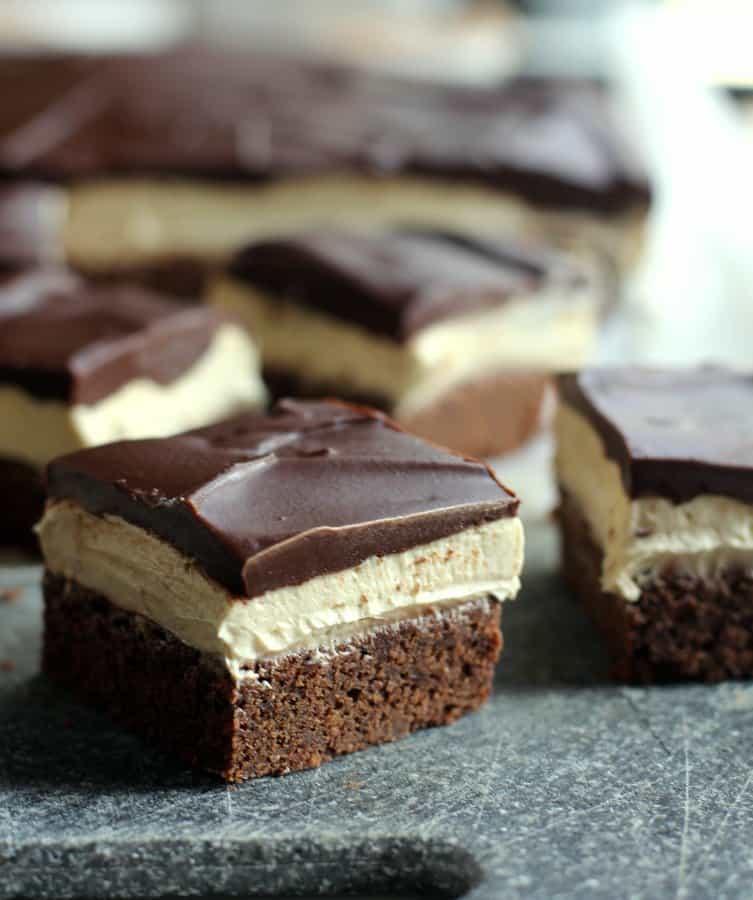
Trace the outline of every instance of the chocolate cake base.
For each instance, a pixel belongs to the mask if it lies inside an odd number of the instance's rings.
[[[500,605],[482,598],[439,614],[432,613],[351,640],[327,654],[304,651],[274,660],[257,662],[237,683],[217,658],[191,648],[151,621],[113,606],[107,599],[69,580],[47,573],[44,580],[45,614],[43,669],[46,674],[193,766],[216,772],[229,782],[316,767],[333,757],[400,738],[422,727],[449,723],[481,705],[489,696],[495,664],[501,650]]]
[[[730,678],[747,678],[753,676],[753,576],[739,570],[729,570],[713,583],[672,568],[645,585],[638,600],[632,603],[602,590],[600,583],[603,555],[576,503],[563,491],[558,515],[562,537],[562,563],[565,577],[604,636],[610,652],[612,674],[617,680],[634,683],[647,683],[695,680],[714,682]]]
[[[41,472],[28,464],[15,459],[0,457],[0,495],[4,502],[3,514],[0,518],[0,545],[20,547],[36,550],[38,547],[33,528],[41,517],[45,500],[45,495]]]
[[[494,457],[521,447],[539,429],[549,378],[544,373],[500,372],[460,384],[414,415],[398,417],[398,421],[408,430],[435,443],[449,447],[457,452],[477,457]]]
[[[265,370],[264,379],[273,397],[333,397],[378,408],[390,413],[408,430],[423,438],[459,453],[481,458],[498,456],[518,448],[534,435],[541,425],[545,396],[551,381],[547,374],[535,372],[499,372],[463,382],[440,396],[436,401],[410,416],[401,416],[381,397],[349,392],[336,385],[310,384],[289,373]]]

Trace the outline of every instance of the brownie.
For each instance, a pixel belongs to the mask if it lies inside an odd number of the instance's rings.
[[[753,401],[753,375],[717,367],[673,370],[636,368],[595,369],[560,377],[557,466],[562,498],[559,516],[562,533],[564,574],[605,636],[611,651],[615,676],[622,680],[644,682],[689,679],[712,681],[753,676],[753,470],[750,465],[753,431],[741,411]],[[582,465],[589,477],[578,474]]]
[[[273,393],[312,397],[332,395],[379,406],[420,436],[475,456],[496,456],[523,444],[541,425],[549,373],[561,366],[583,363],[594,341],[603,299],[595,281],[572,257],[540,245],[499,238],[495,240],[436,230],[402,229],[376,234],[359,234],[330,229],[251,243],[231,261],[226,278],[216,284],[209,298],[215,305],[238,316],[261,340],[265,377]]]
[[[285,401],[266,416],[247,416],[170,438],[122,442],[76,453],[52,462],[47,470],[48,504],[39,532],[46,565],[44,671],[182,759],[231,781],[311,767],[342,754],[401,737],[419,728],[447,723],[478,707],[487,697],[501,644],[500,602],[516,595],[522,563],[522,529],[516,515],[519,502],[482,463],[445,452],[408,434],[378,412],[343,404]]]
[[[0,271],[0,413],[15,424],[0,433],[0,490],[11,508],[0,533],[2,543],[27,543],[42,510],[41,469],[53,456],[119,436],[158,434],[208,422],[260,404],[263,392],[258,377],[254,344],[246,332],[223,315],[203,307],[189,308],[169,297],[130,284],[95,285],[62,267],[42,266]],[[229,353],[237,361],[237,370],[230,374],[222,357]]]

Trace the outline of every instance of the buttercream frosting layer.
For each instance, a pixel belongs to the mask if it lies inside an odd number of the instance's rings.
[[[368,557],[347,570],[319,575],[300,585],[273,589],[250,601],[234,596],[179,551],[155,535],[116,516],[94,516],[70,500],[50,503],[38,530],[47,568],[105,595],[112,603],[154,620],[193,647],[222,656],[234,670],[256,660],[278,656],[304,648],[326,648],[339,641],[433,609],[449,608],[472,597],[492,595],[503,601],[517,594],[523,555],[523,530],[518,518],[501,519],[397,553]]]
[[[429,179],[424,176],[386,174],[378,178],[350,173],[301,176],[297,175],[260,183],[195,180],[185,177],[157,177],[100,178],[79,182],[65,189],[69,204],[63,235],[68,260],[86,270],[103,272],[179,259],[198,260],[203,263],[221,263],[250,240],[338,224],[342,228],[373,231],[399,225],[460,231],[495,238],[507,232],[532,240],[557,241],[585,255],[604,255],[625,270],[634,263],[641,246],[644,210],[630,210],[609,215],[585,209],[539,208],[508,191],[466,181]]]
[[[599,432],[587,418],[567,403],[561,403],[556,416],[556,468],[559,484],[576,502],[603,554],[601,582],[603,589],[633,602],[640,597],[641,585],[669,566],[711,580],[728,568],[753,569],[753,506],[743,501],[712,493],[694,495],[692,499],[679,502],[660,496],[631,497],[625,489],[619,465],[609,455]]]
[[[599,321],[599,301],[589,285],[546,286],[532,295],[513,295],[494,307],[436,322],[419,331],[408,340],[398,342],[384,335],[372,333],[362,326],[278,296],[274,296],[231,278],[216,280],[210,291],[210,302],[242,322],[258,338],[265,368],[271,372],[291,374],[318,389],[327,384],[331,392],[377,398],[399,418],[412,415],[452,388],[475,378],[504,371],[555,371],[583,366],[592,350]]]

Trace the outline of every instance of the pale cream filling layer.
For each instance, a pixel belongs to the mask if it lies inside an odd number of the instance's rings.
[[[713,578],[731,565],[753,570],[753,508],[745,503],[717,495],[702,495],[678,505],[660,497],[632,498],[625,493],[618,465],[606,456],[601,438],[584,417],[566,404],[560,404],[556,417],[556,471],[558,480],[578,505],[604,555],[601,581],[603,589],[633,602],[639,598],[642,584],[659,574],[670,564],[678,564],[685,572],[705,578]]]
[[[516,595],[523,561],[523,530],[518,518],[506,518],[400,553],[370,558],[348,570],[314,577],[299,586],[274,589],[250,600],[233,596],[170,544],[116,516],[93,516],[71,501],[51,502],[37,528],[47,568],[105,596],[114,604],[152,619],[192,647],[224,657],[232,671],[260,659],[272,658],[306,648],[328,647],[333,641],[367,632],[380,625],[419,615],[422,610],[456,604],[461,600],[488,594],[504,600]]]
[[[60,401],[39,399],[14,386],[0,386],[0,456],[10,457],[40,467],[56,456],[82,448],[122,439],[164,436],[216,421],[237,412],[261,406],[265,399],[265,391],[259,375],[259,360],[255,346],[242,327],[229,323],[220,326],[207,349],[189,370],[167,385],[145,378],[135,379],[93,405],[68,405]]]
[[[231,278],[221,278],[211,286],[209,301],[244,322],[259,343],[265,366],[298,376],[305,383],[331,385],[353,393],[383,397],[390,402],[397,417],[412,415],[448,390],[468,380],[502,371],[550,371],[576,369],[585,363],[593,347],[598,323],[598,302],[587,286],[577,291],[554,290],[531,297],[512,298],[497,309],[452,318],[423,329],[406,343],[399,343],[329,315],[262,292]]]
[[[361,229],[381,228],[395,224],[418,225],[496,236],[502,233],[557,240],[583,247],[596,247],[627,269],[635,261],[640,248],[644,215],[633,213],[613,217],[576,211],[541,210],[531,206],[516,196],[469,183],[416,177],[372,178],[361,176],[323,176],[275,180],[267,184],[214,184],[188,179],[103,179],[80,183],[70,190],[65,242],[68,260],[89,269],[104,270],[159,261],[182,255],[220,262],[251,240],[327,225]]]

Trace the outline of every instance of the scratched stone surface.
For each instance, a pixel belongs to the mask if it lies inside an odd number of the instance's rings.
[[[0,897],[130,897],[362,893],[482,898],[751,897],[753,883],[753,685],[734,684],[626,690],[606,683],[603,657],[592,630],[557,581],[554,536],[547,526],[529,528],[527,577],[522,597],[504,611],[506,643],[493,698],[483,711],[447,728],[422,732],[406,740],[343,758],[316,771],[256,781],[234,789],[182,768],[48,686],[37,673],[40,611],[35,568],[0,568],[0,589],[24,586],[23,596],[0,604],[0,660],[16,665],[0,668]]]

